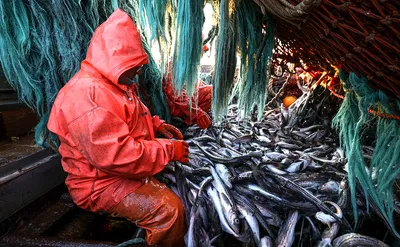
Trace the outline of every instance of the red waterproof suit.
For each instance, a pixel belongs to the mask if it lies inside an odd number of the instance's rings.
[[[172,158],[174,150],[172,141],[167,139],[155,139],[155,133],[162,122],[157,116],[151,117],[149,110],[138,99],[136,86],[129,87],[118,84],[118,80],[121,74],[129,69],[145,64],[148,60],[135,25],[128,15],[121,10],[117,10],[95,32],[88,50],[86,59],[82,62],[80,71],[60,90],[53,106],[48,124],[49,130],[58,135],[61,142],[59,149],[62,159],[62,166],[68,174],[66,184],[73,201],[80,207],[95,212],[107,212],[128,218],[147,230],[147,242],[152,244],[163,242],[165,246],[176,244],[172,238],[183,240],[184,228],[182,208],[179,198],[151,177],[162,170]],[[174,232],[168,230],[175,226]],[[136,189],[139,194],[135,194]]]
[[[197,99],[193,97],[191,106],[185,90],[182,91],[180,95],[175,95],[174,90],[172,83],[172,79],[170,73],[167,79],[163,83],[163,89],[171,115],[174,116],[183,118],[187,125],[191,125],[197,123],[200,127],[205,128],[209,128],[210,122],[203,127],[199,122],[199,120],[204,117],[208,117],[208,113],[211,109],[212,91],[213,89],[211,85],[206,85],[200,81],[197,86],[198,88],[196,92]]]

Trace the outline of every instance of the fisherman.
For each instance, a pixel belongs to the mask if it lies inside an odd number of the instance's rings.
[[[197,89],[195,94],[191,101],[187,98],[186,89],[182,90],[179,95],[175,93],[172,83],[172,65],[171,67],[172,61],[170,61],[168,75],[163,80],[163,90],[171,115],[176,117],[183,118],[184,122],[189,125],[197,124],[200,128],[204,129],[208,128],[211,124],[211,119],[208,113],[211,109],[212,92],[213,88],[212,85],[206,85],[203,81],[199,80],[196,86]],[[208,44],[204,44],[202,50],[203,54],[209,50]],[[202,35],[203,39],[206,36]]]
[[[163,82],[163,89],[170,112],[172,116],[183,118],[184,122],[188,125],[192,125],[196,123],[200,128],[204,129],[208,128],[211,124],[211,119],[208,113],[211,109],[212,89],[212,85],[207,85],[200,80],[197,84],[197,91],[195,97],[192,98],[191,105],[184,89],[179,95],[175,94],[172,82],[171,74],[169,74],[167,78]]]
[[[143,48],[141,38],[131,18],[119,8],[101,25],[96,30],[90,43],[86,58],[82,63],[80,70],[60,91],[52,108],[48,124],[49,130],[58,135],[60,140],[59,151],[62,157],[62,166],[68,174],[66,184],[73,200],[79,207],[94,212],[105,212],[117,217],[124,217],[146,230],[146,242],[151,245],[172,246],[183,246],[185,230],[184,215],[182,203],[178,196],[152,176],[163,170],[169,161],[188,162],[188,145],[183,139],[181,132],[173,126],[167,124],[157,116],[151,117],[149,110],[139,99],[137,85],[133,82],[141,72],[141,66],[148,62],[148,57]],[[156,138],[156,135],[162,135],[168,139]]]

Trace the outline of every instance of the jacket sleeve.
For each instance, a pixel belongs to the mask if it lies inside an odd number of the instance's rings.
[[[171,158],[173,150],[173,145],[171,141],[166,139],[144,140],[134,140],[135,133],[130,133],[127,124],[120,118],[113,113],[99,106],[91,110],[72,122],[68,126],[69,132],[73,141],[84,157],[94,166],[104,172],[112,175],[133,178],[140,178],[153,175],[163,170]]]
[[[153,127],[155,135],[156,134],[157,134],[159,128],[164,122],[165,124],[165,121],[160,119],[159,116],[155,115],[152,118]]]
[[[203,115],[205,112],[199,107],[198,106],[194,100],[192,100],[192,105],[190,108],[190,103],[185,91],[185,90],[182,91],[180,95],[175,95],[170,77],[169,80],[165,82],[164,83],[164,93],[166,94],[166,98],[171,101],[172,104],[174,109],[179,109],[185,116],[185,122],[188,124],[193,124],[198,115]]]
[[[175,101],[175,106],[181,110],[184,113],[185,117],[185,122],[188,124],[193,124],[197,118],[197,117],[202,115],[206,113],[203,110],[197,106],[196,102],[192,101],[192,105],[190,108],[190,105],[189,100],[185,97],[184,99],[178,98]]]

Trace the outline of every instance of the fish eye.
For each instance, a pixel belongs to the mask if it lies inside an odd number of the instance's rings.
[[[235,220],[234,218],[234,223],[237,224],[241,223],[240,222],[240,220],[236,218]]]

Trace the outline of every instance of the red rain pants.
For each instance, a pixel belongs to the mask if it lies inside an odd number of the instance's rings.
[[[138,225],[137,226],[146,230],[146,242],[150,245],[159,244],[157,245],[168,247],[179,247],[184,246],[184,237],[186,230],[184,218],[184,210],[180,198],[169,189],[167,188],[165,184],[161,183],[151,176],[144,184],[132,193],[128,195],[116,206],[111,211],[111,215],[119,217],[124,217]]]

